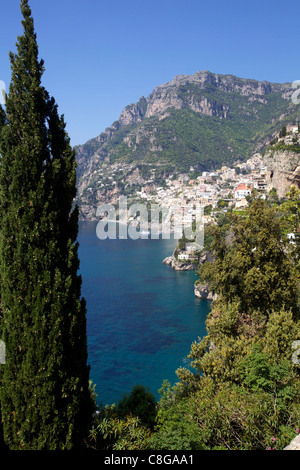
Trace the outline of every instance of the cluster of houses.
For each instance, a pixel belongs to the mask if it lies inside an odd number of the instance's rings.
[[[149,203],[156,204],[169,209],[171,214],[179,214],[180,222],[184,216],[184,222],[192,221],[195,217],[195,212],[198,207],[205,207],[209,206],[211,209],[210,214],[205,214],[203,217],[204,224],[209,223],[214,223],[215,220],[214,213],[224,211],[229,207],[242,208],[248,205],[247,196],[251,196],[254,189],[260,192],[263,198],[266,194],[267,184],[265,179],[266,169],[263,164],[263,160],[261,154],[256,154],[244,163],[236,163],[234,169],[224,166],[219,170],[211,172],[204,172],[195,179],[190,179],[186,174],[180,175],[175,179],[173,178],[166,179],[166,187],[158,187],[155,192],[149,193],[143,190],[137,192],[137,196]],[[174,227],[176,227],[176,215],[174,221]],[[221,200],[223,204],[219,205]],[[194,168],[190,168],[191,172]]]
[[[244,163],[236,162],[233,168],[224,166],[218,170],[210,172],[206,171],[196,178],[191,180],[186,174],[167,179],[165,187],[159,187],[155,193],[147,193],[142,189],[138,195],[149,203],[154,203],[168,208],[171,213],[179,214],[178,227],[176,217],[173,218],[174,231],[180,230],[180,223],[183,216],[185,222],[192,224],[196,217],[199,207],[207,209],[202,217],[203,224],[215,224],[220,213],[224,213],[230,208],[241,210],[249,204],[249,198],[254,192],[265,200],[268,190],[266,176],[267,171],[261,153],[256,153]],[[297,127],[288,130],[288,134],[276,140],[283,140],[286,145],[295,143],[295,135],[300,140],[299,131]],[[186,245],[185,249],[179,253],[178,259],[182,261],[195,259],[194,247]],[[295,243],[294,234],[288,234],[291,243]],[[190,173],[194,170],[191,166]]]
[[[262,198],[266,198],[267,190],[266,169],[262,155],[260,153],[256,153],[244,163],[236,162],[232,168],[224,166],[218,170],[210,172],[206,171],[195,179],[190,179],[187,174],[179,175],[176,179],[173,177],[166,180],[166,187],[158,187],[155,193],[148,193],[142,190],[137,193],[140,198],[147,200],[147,202],[155,203],[175,209],[179,207],[187,209],[185,213],[191,216],[193,213],[193,207],[200,204],[202,207],[211,206],[212,210],[212,214],[204,216],[204,223],[209,223],[213,222],[213,211],[220,209],[226,210],[226,207],[232,207],[236,209],[242,209],[248,205],[247,197],[251,196],[254,191],[259,194]],[[294,126],[287,126],[285,135],[277,137],[277,142],[283,141],[286,146],[300,141],[299,128]],[[190,172],[194,172],[194,168],[190,167]],[[220,205],[220,201],[223,201],[223,205]]]
[[[165,210],[167,214],[167,219],[171,224],[171,228],[174,232],[182,230],[182,223],[186,226],[192,225],[201,209],[201,218],[203,225],[217,223],[220,213],[224,213],[230,208],[237,210],[243,210],[249,203],[249,198],[254,192],[262,198],[266,198],[268,189],[266,177],[267,173],[263,158],[259,152],[244,162],[236,161],[232,167],[224,166],[214,171],[204,171],[200,176],[190,177],[198,174],[192,166],[189,172],[171,176],[165,180],[163,185],[159,187],[155,183],[155,168],[150,168],[148,174],[148,181],[142,180],[138,170],[133,171],[131,177],[126,177],[130,185],[139,184],[140,190],[135,191],[135,197],[147,205],[155,205]],[[286,145],[293,144],[296,140],[300,144],[299,128],[290,126],[284,135],[276,138],[279,143],[282,139]],[[125,169],[124,163],[114,164],[114,172],[107,176],[110,184],[117,184],[115,178],[118,173],[123,174],[131,169],[130,163]],[[193,259],[193,248],[186,248],[180,255],[182,259]]]

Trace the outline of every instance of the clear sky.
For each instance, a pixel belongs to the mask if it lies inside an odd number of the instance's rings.
[[[60,113],[64,114],[72,145],[82,144],[98,135],[118,119],[124,107],[128,104],[137,102],[141,96],[147,96],[155,87],[168,81],[178,74],[192,74],[202,69],[221,74],[231,74],[241,77],[283,83],[300,79],[299,60],[299,35],[300,1],[286,2],[279,0],[121,0],[29,0],[35,22],[40,55],[45,61],[46,70],[43,79],[43,84],[58,104]],[[15,51],[17,36],[22,33],[19,0],[1,0],[0,79],[8,86],[10,79],[9,51]]]

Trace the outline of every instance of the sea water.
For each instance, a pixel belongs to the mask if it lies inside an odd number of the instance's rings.
[[[98,404],[109,404],[116,403],[138,383],[148,387],[158,400],[158,391],[166,379],[173,385],[178,380],[175,372],[178,367],[189,367],[188,356],[192,342],[205,335],[205,321],[210,308],[210,301],[197,299],[194,294],[194,284],[196,276],[194,271],[176,271],[162,263],[163,259],[171,255],[176,244],[176,240],[153,239],[112,239],[100,240],[96,234],[96,222],[80,222],[79,227],[79,245],[80,273],[82,277],[82,294],[87,304],[88,362],[91,368],[89,376],[96,388]]]

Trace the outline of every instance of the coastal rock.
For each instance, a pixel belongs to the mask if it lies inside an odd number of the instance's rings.
[[[197,265],[197,264],[192,263],[188,262],[181,262],[177,260],[176,259],[175,257],[171,256],[166,258],[163,260],[163,263],[171,267],[173,270],[178,271],[191,271],[196,269]]]
[[[210,300],[216,300],[218,296],[217,295],[214,291],[210,290],[210,288],[208,285],[204,285],[196,284],[194,288],[194,290],[195,296],[201,299]]]
[[[172,266],[173,258],[174,257],[170,256],[166,258],[163,260],[163,263],[169,266]]]
[[[96,215],[96,208],[90,205],[82,205],[81,208],[81,215],[80,219],[83,220],[95,221],[97,220]]]

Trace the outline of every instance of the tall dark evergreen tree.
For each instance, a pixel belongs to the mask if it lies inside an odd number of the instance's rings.
[[[91,410],[89,387],[89,370],[87,364],[86,313],[85,301],[81,297],[81,279],[78,273],[78,210],[73,205],[76,189],[76,167],[75,154],[70,145],[63,117],[59,116],[57,106],[40,83],[44,69],[43,61],[38,59],[38,47],[28,0],[21,0],[24,32],[18,39],[16,54],[10,54],[12,73],[6,105],[6,116],[1,112],[0,212],[1,216],[0,237],[0,270],[2,313],[0,325],[0,338],[6,343],[6,364],[1,366],[1,380],[0,399],[4,439],[10,449],[70,449],[80,447],[87,432]]]

